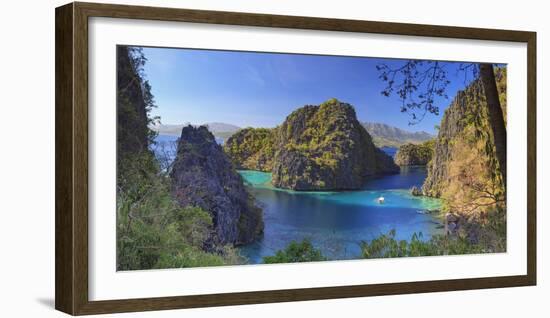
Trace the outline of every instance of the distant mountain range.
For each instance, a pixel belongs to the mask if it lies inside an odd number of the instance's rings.
[[[401,129],[396,127],[381,123],[363,122],[362,124],[373,138],[375,145],[379,147],[398,147],[406,143],[421,143],[427,140],[434,138],[434,136],[424,131],[418,132],[413,132]],[[224,141],[236,132],[242,128],[228,123],[215,122],[205,124],[214,135],[216,137],[220,138]],[[170,124],[166,125],[156,125],[151,127],[152,130],[156,131],[161,135],[165,135],[180,136],[182,129],[186,124]]]
[[[381,123],[364,122],[362,124],[373,138],[375,145],[379,147],[398,147],[406,143],[412,143],[414,144],[421,143],[430,139],[434,138],[434,136],[424,131],[418,132],[412,132],[405,130],[396,127]]]
[[[217,122],[213,122],[202,124],[207,126],[214,136],[225,140],[229,137],[236,132],[242,128],[231,124]],[[182,128],[188,124],[170,124],[166,125],[160,124],[162,125],[155,125],[150,128],[155,131],[157,131],[160,135],[164,135],[181,136]],[[193,126],[198,126],[197,124]]]

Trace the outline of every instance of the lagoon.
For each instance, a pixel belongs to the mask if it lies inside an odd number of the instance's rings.
[[[426,176],[426,167],[402,167],[400,174],[376,177],[368,181],[361,190],[355,191],[327,192],[299,192],[274,188],[271,184],[271,173],[245,170],[239,171],[248,189],[263,210],[265,227],[263,237],[254,243],[240,247],[241,254],[247,257],[250,263],[262,263],[262,257],[272,255],[278,250],[283,249],[293,240],[299,241],[307,239],[327,257],[336,260],[360,258],[360,242],[370,240],[395,229],[397,239],[409,240],[414,233],[422,233],[423,239],[428,239],[434,234],[442,232],[439,220],[426,212],[440,207],[440,200],[423,197],[415,197],[410,194],[410,187],[415,186],[420,187]],[[377,199],[382,195],[386,201],[380,205]]]
[[[395,229],[397,239],[409,240],[414,233],[423,233],[423,239],[428,239],[434,234],[442,233],[440,222],[436,217],[424,212],[440,208],[440,200],[423,197],[415,197],[410,194],[410,188],[422,186],[426,175],[426,167],[402,167],[399,174],[375,177],[368,181],[361,190],[355,191],[327,192],[301,192],[279,189],[271,186],[271,174],[257,171],[243,170],[238,171],[249,191],[255,198],[258,205],[264,210],[264,235],[256,242],[239,248],[242,255],[248,258],[250,263],[262,263],[262,257],[272,255],[278,250],[283,249],[293,240],[300,241],[307,238],[330,259],[354,259],[360,256],[360,242],[370,240]],[[151,149],[159,159],[164,158],[171,162],[175,157],[178,136],[158,135]],[[395,155],[395,148],[386,147],[382,149],[389,155]],[[386,201],[380,205],[377,200],[382,195]]]

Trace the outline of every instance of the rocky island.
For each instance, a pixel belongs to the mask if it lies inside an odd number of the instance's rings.
[[[262,212],[254,203],[254,199],[249,195],[244,186],[241,178],[234,169],[232,164],[223,151],[220,145],[216,143],[214,136],[205,126],[194,127],[190,125],[183,127],[178,145],[177,154],[170,174],[173,196],[181,206],[196,206],[210,213],[213,220],[215,233],[214,238],[217,243],[238,245],[248,243],[254,240],[263,230]]]
[[[430,140],[420,144],[416,144],[410,143],[400,146],[395,156],[395,163],[400,166],[424,166],[428,164],[432,157],[434,144],[434,140]]]
[[[251,127],[240,130],[228,138],[224,146],[224,150],[237,168],[238,169],[256,170],[266,172],[271,172],[273,165],[273,159],[275,155],[274,141],[277,130],[265,128],[249,128]]]
[[[270,263],[282,263],[352,259],[506,252],[506,162],[502,145],[505,140],[506,112],[506,66],[494,65],[494,76],[489,76],[491,65],[477,65],[484,75],[462,85],[436,89],[455,96],[452,103],[443,105],[408,104],[400,110],[422,110],[439,115],[439,109],[445,110],[443,118],[428,124],[437,127],[437,138],[424,131],[413,132],[381,123],[360,122],[353,105],[332,99],[320,104],[296,107],[295,101],[316,100],[328,92],[337,96],[350,96],[352,90],[362,95],[366,93],[362,81],[348,81],[338,86],[325,78],[345,78],[357,70],[362,77],[368,68],[383,81],[392,81],[382,94],[392,97],[393,73],[410,86],[410,72],[399,73],[409,67],[425,72],[441,68],[438,61],[404,61],[377,59],[376,64],[361,57],[351,63],[350,56],[333,65],[339,57],[257,54],[257,69],[264,89],[258,91],[258,81],[245,82],[250,68],[227,67],[240,61],[239,54],[223,53],[223,64],[215,61],[221,52],[206,50],[181,50],[178,59],[189,59],[187,66],[200,54],[204,63],[199,70],[171,68],[176,84],[165,88],[179,87],[182,82],[188,94],[179,103],[167,102],[166,96],[154,99],[144,66],[147,61],[166,63],[155,53],[150,61],[143,54],[161,48],[117,46],[117,92],[116,271]],[[295,59],[297,69],[307,59],[304,78],[290,86],[281,85],[281,76],[263,76],[263,67],[282,59]],[[380,115],[393,116],[388,107],[395,102],[373,103]],[[313,62],[323,63],[319,74],[311,74]],[[462,65],[446,62],[449,68],[461,71]],[[364,101],[377,100],[375,95],[366,94]],[[159,86],[158,74],[153,73],[152,80]],[[230,85],[237,76],[240,80],[234,87]],[[449,72],[436,75],[445,80]],[[157,114],[163,114],[162,120],[172,124],[163,124]],[[173,48],[163,54],[173,55]],[[382,121],[397,122],[392,117]]]
[[[382,174],[397,173],[399,169],[390,157],[375,146],[370,135],[357,119],[355,111],[352,105],[332,99],[320,105],[307,105],[292,112],[281,125],[273,129],[256,129],[250,128],[239,131],[229,139],[223,148],[238,168],[272,172],[272,183],[275,187],[303,191],[332,190],[350,190],[360,188],[369,177]]]

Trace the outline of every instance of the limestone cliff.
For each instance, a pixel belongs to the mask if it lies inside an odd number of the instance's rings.
[[[480,212],[491,206],[493,202],[500,204],[504,202],[503,196],[504,192],[498,164],[496,159],[492,131],[489,125],[486,103],[482,85],[478,79],[469,85],[465,90],[458,93],[447,110],[445,111],[435,143],[433,157],[428,166],[428,175],[423,186],[424,195],[444,198],[451,210],[466,213]],[[506,115],[506,99],[505,95],[506,81],[506,69],[496,69],[497,85],[501,93],[501,105]],[[502,93],[504,89],[504,97]]]
[[[361,187],[368,177],[379,174],[398,172],[399,168],[393,162],[392,158],[374,146],[371,137],[357,119],[355,111],[351,105],[332,99],[318,106],[305,106],[292,112],[279,128],[274,143],[276,150],[273,164],[272,175],[273,185],[277,187],[298,190],[338,190],[357,189]]]
[[[188,126],[182,129],[181,136],[179,140],[176,158],[170,175],[172,184],[172,192],[175,199],[183,206],[197,206],[210,213],[213,219],[215,233],[213,237],[216,243],[237,245],[252,242],[263,230],[263,222],[261,209],[255,206],[253,199],[247,192],[240,177],[233,167],[231,162],[223,152],[221,146],[217,144],[214,137],[205,126],[196,127]]]
[[[413,144],[411,143],[400,146],[395,156],[395,163],[400,166],[408,166],[421,165],[423,166],[428,164],[432,157],[434,144],[434,140],[430,140],[421,144]]]
[[[241,130],[228,139],[223,149],[231,159],[236,168],[272,172],[272,182],[275,187],[297,190],[347,190],[360,188],[369,177],[380,174],[395,173],[399,171],[392,158],[376,147],[369,134],[357,119],[353,106],[333,99],[318,106],[308,105],[300,108],[291,113],[281,125],[273,129],[257,128],[247,128]]]
[[[117,53],[118,64],[117,73],[117,150],[120,163],[128,157],[148,150],[149,136],[149,131],[148,127],[149,121],[147,112],[148,108],[152,102],[152,96],[147,82],[143,79],[138,70],[139,64],[138,56],[131,47],[123,46],[117,46]]]
[[[240,130],[228,138],[224,146],[224,150],[237,168],[242,169],[255,170],[267,172],[271,172],[273,165],[273,158],[275,154],[274,141],[276,133],[276,129],[258,128],[246,128]]]

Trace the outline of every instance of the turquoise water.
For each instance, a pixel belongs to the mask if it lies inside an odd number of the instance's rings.
[[[426,171],[424,167],[401,168],[400,174],[379,177],[369,180],[360,191],[328,192],[298,192],[274,188],[271,184],[271,174],[255,171],[239,171],[252,195],[263,209],[265,226],[263,237],[255,243],[240,247],[241,254],[246,255],[251,263],[260,263],[263,256],[273,255],[276,251],[284,248],[293,240],[310,239],[314,245],[322,250],[323,254],[331,259],[353,259],[360,255],[359,243],[363,240],[367,241],[393,229],[397,231],[396,235],[398,239],[410,239],[413,233],[421,231],[426,240],[433,234],[441,232],[438,220],[424,211],[439,208],[439,201],[434,199],[414,197],[409,194],[409,189],[413,186],[421,186],[426,176]],[[175,157],[177,136],[158,135],[151,149],[162,162],[170,163]],[[385,148],[384,152],[394,156],[396,148]],[[377,200],[382,195],[385,199],[385,204],[379,204]]]
[[[408,240],[414,232],[423,234],[424,239],[428,239],[433,234],[441,232],[439,221],[425,211],[439,208],[439,200],[412,196],[408,190],[413,186],[421,186],[426,176],[425,167],[402,168],[399,174],[374,178],[368,181],[362,190],[337,192],[299,192],[274,188],[271,184],[271,174],[257,171],[239,171],[252,195],[256,198],[257,203],[263,208],[265,228],[263,237],[256,242],[240,248],[241,254],[249,258],[250,263],[260,263],[263,256],[273,255],[276,251],[285,247],[293,240],[301,240],[307,238],[330,259],[352,259],[360,256],[359,242],[370,240],[395,228],[397,238]],[[381,205],[377,199],[382,195],[386,201]]]

